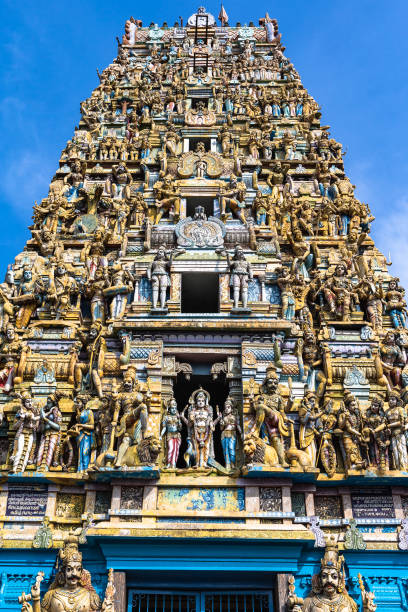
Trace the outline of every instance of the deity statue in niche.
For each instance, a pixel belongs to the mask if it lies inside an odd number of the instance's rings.
[[[166,464],[166,468],[170,468],[175,469],[178,459],[181,441],[181,433],[182,424],[181,417],[177,409],[177,403],[174,397],[171,397],[167,404],[166,412],[161,425],[160,440],[164,437],[165,441]]]
[[[227,397],[224,404],[224,410],[222,414],[218,412],[218,405],[217,408],[217,418],[215,422],[219,420],[221,432],[221,442],[223,451],[226,470],[234,469],[236,466],[236,450],[238,436],[242,441],[243,437],[243,433],[239,421],[239,417],[236,410],[234,401],[231,397]]]
[[[232,287],[233,293],[233,297],[234,309],[239,309],[239,302],[241,298],[242,310],[248,309],[248,282],[253,279],[253,274],[251,264],[246,260],[242,246],[237,245],[234,251],[234,255],[231,257],[229,253],[222,248],[216,250],[216,253],[227,256],[227,265],[229,270],[230,280],[230,287]]]
[[[24,472],[30,460],[33,450],[34,452],[35,436],[39,426],[40,414],[34,404],[33,399],[29,392],[25,391],[21,395],[17,395],[20,403],[15,415],[14,421],[12,426],[16,433],[15,434],[13,449],[10,459],[13,472]]]
[[[187,467],[208,468],[214,460],[213,432],[217,421],[213,420],[213,409],[210,403],[210,396],[208,392],[200,387],[198,390],[194,391],[190,397],[188,406],[181,412],[181,417],[187,426],[188,431],[187,438],[188,447],[184,456]],[[187,417],[185,414],[187,410]]]

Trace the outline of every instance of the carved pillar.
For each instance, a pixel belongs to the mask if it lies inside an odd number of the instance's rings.
[[[115,571],[114,574],[115,600],[115,612],[127,612],[127,604],[126,581],[126,572],[121,572]]]
[[[275,606],[276,612],[286,612],[286,605],[288,594],[288,582],[289,574],[282,574],[278,573],[280,574],[276,574],[275,581],[275,593],[274,591],[275,599]]]

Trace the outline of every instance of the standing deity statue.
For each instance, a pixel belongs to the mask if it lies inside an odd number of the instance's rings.
[[[5,332],[9,323],[10,319],[14,314],[14,310],[12,300],[16,293],[16,286],[14,280],[14,274],[12,266],[9,264],[5,277],[5,281],[0,284],[0,331]]]
[[[238,245],[235,248],[234,255],[231,257],[229,253],[223,249],[217,249],[215,253],[225,255],[227,259],[227,265],[229,269],[230,279],[229,284],[233,291],[233,297],[234,309],[239,309],[239,302],[241,298],[242,309],[246,310],[248,307],[248,282],[253,279],[253,274],[251,264],[246,259],[242,247]]]
[[[62,416],[58,403],[61,396],[59,391],[47,397],[45,406],[40,409],[40,423],[41,435],[37,457],[37,465],[38,469],[44,471],[50,469],[51,464],[54,468],[58,466]]]
[[[40,414],[34,405],[31,395],[25,390],[21,395],[17,395],[20,404],[16,411],[12,428],[16,432],[15,435],[12,454],[10,458],[13,473],[24,472],[33,454],[35,443],[35,436],[38,429],[40,418]]]
[[[336,267],[333,275],[328,278],[324,284],[323,292],[331,313],[341,320],[346,321],[350,321],[350,313],[353,309],[352,299],[356,297],[351,281],[347,276],[347,266],[343,263],[339,263]]]
[[[106,350],[106,342],[102,335],[102,325],[98,320],[90,326],[88,334],[84,334],[81,332],[77,332],[88,356],[88,360],[84,363],[77,361],[74,367],[74,377],[77,392],[81,392],[83,387],[92,390],[94,387],[100,400],[103,396],[102,383],[103,370]]]
[[[398,344],[399,335],[398,331],[388,330],[380,345],[380,351],[381,363],[389,393],[394,387],[403,387],[402,370],[406,362],[406,358],[401,348]]]
[[[310,465],[314,467],[317,465],[317,452],[316,437],[318,433],[317,428],[317,422],[323,413],[318,408],[318,404],[315,392],[311,391],[306,391],[304,398],[303,398],[299,407],[299,419],[300,423],[299,440],[300,449],[305,451],[308,455],[310,459]]]
[[[345,580],[344,557],[339,555],[337,542],[333,539],[326,544],[324,556],[321,560],[321,565],[320,572],[312,577],[312,589],[310,593],[304,600],[295,595],[294,582],[293,576],[289,580],[289,596],[287,602],[287,606],[288,612],[358,612],[358,604],[351,598],[347,592],[345,584]],[[368,612],[376,609],[369,606],[372,601],[372,594],[368,594],[360,585],[362,592],[363,607],[362,608],[363,612]]]
[[[221,434],[221,443],[222,445],[226,469],[228,470],[236,468],[236,454],[237,440],[238,436],[243,440],[243,433],[239,421],[239,417],[235,408],[234,401],[231,397],[227,397],[224,404],[224,410],[222,414],[218,413],[216,421],[219,419]]]
[[[180,216],[180,206],[181,202],[180,195],[180,191],[171,175],[167,173],[161,181],[157,181],[154,186],[154,191],[156,199],[156,206],[157,210],[154,223],[158,225],[166,211],[173,222],[178,223]]]
[[[392,391],[388,394],[388,406],[385,404],[385,421],[384,426],[388,429],[391,440],[391,451],[394,469],[404,471],[408,469],[407,431],[408,423],[406,413],[403,408],[399,393]]]
[[[333,477],[336,472],[337,466],[337,457],[335,448],[333,442],[333,437],[337,422],[337,417],[334,411],[332,398],[326,398],[323,404],[323,409],[317,424],[320,438],[320,442],[319,453],[316,464],[320,458],[322,466],[329,478]]]
[[[344,393],[344,401],[338,413],[338,427],[342,432],[341,445],[346,471],[353,470],[360,470],[366,467],[366,460],[362,458],[361,453],[363,421],[363,415],[358,401],[347,389]]]
[[[383,406],[384,403],[380,396],[376,395],[372,399],[369,407],[365,413],[365,420],[364,427],[362,431],[362,441],[368,445],[368,450],[370,465],[379,469],[383,472],[389,470],[389,458],[390,432],[387,424]]]
[[[254,398],[250,397],[251,408],[255,414],[255,421],[248,435],[261,436],[261,428],[264,428],[269,444],[273,447],[277,454],[280,465],[285,468],[290,466],[286,460],[285,453],[284,438],[289,437],[289,431],[287,427],[287,421],[285,409],[290,407],[292,400],[291,398],[287,403],[284,399],[279,388],[279,377],[274,366],[269,366],[266,371],[266,376],[260,389],[261,393]]]
[[[383,312],[384,294],[381,283],[381,279],[376,280],[370,271],[359,283],[356,287],[356,292],[359,297],[360,303],[365,305],[365,307],[368,319],[372,325],[374,332],[381,333],[382,329],[382,318]]]
[[[247,222],[245,215],[245,203],[246,187],[244,182],[239,182],[235,175],[231,174],[229,186],[221,185],[220,190],[219,197],[221,213],[221,219],[226,222],[227,218],[227,205],[232,212],[237,216],[245,226]]]
[[[112,266],[111,272],[110,285],[103,290],[104,298],[113,297],[110,306],[110,318],[113,320],[119,320],[123,318],[126,308],[129,295],[133,288],[133,278],[131,274],[122,264],[118,262]]]
[[[188,447],[184,457],[188,468],[193,463],[195,468],[208,468],[210,463],[214,458],[213,435],[215,424],[213,418],[213,407],[209,404],[210,398],[209,393],[200,387],[190,397],[189,404],[183,411],[181,415],[182,420],[186,423],[188,430],[188,436],[187,441]],[[184,415],[187,409],[187,417]]]
[[[170,274],[173,258],[183,253],[184,251],[180,249],[171,251],[167,253],[164,247],[159,247],[156,255],[147,270],[147,277],[152,283],[152,306],[153,310],[158,309],[158,303],[160,297],[160,310],[166,310],[167,294],[167,290],[171,285],[171,278]]]
[[[69,274],[63,261],[59,261],[53,269],[48,290],[48,300],[52,303],[52,308],[55,312],[56,319],[63,319],[69,309],[72,308],[71,299],[73,295],[78,294],[78,285],[75,279]]]
[[[282,267],[277,269],[278,278],[277,279],[277,284],[281,293],[281,302],[282,318],[291,321],[295,316],[295,298],[293,290],[293,284],[295,279],[287,267]]]
[[[167,403],[167,410],[162,422],[161,427],[160,440],[164,437],[165,441],[166,463],[166,468],[175,469],[177,464],[181,441],[181,433],[182,424],[181,417],[177,409],[177,403],[174,397],[171,397]]]
[[[140,384],[136,377],[136,371],[133,367],[129,367],[124,376],[123,383],[123,389],[119,394],[117,402],[120,408],[121,417],[115,431],[115,436],[118,440],[118,448],[114,465],[115,469],[121,467],[126,454],[130,446],[137,445],[144,439],[147,428],[149,405],[151,395],[149,391],[144,394],[140,388]]]
[[[41,302],[41,297],[45,289],[44,285],[41,279],[35,275],[33,277],[33,272],[31,268],[26,267],[23,271],[23,277],[17,291],[17,295],[12,298],[13,304],[16,304],[19,308],[16,317],[16,321],[15,325],[17,329],[26,328],[37,307]]]
[[[388,290],[385,295],[385,309],[391,318],[392,323],[394,328],[405,328],[406,324],[406,311],[407,313],[405,298],[405,290],[399,286],[399,278],[391,278],[388,286]]]
[[[82,473],[86,472],[93,461],[93,456],[96,449],[95,431],[95,423],[93,411],[89,399],[88,395],[78,394],[74,401],[76,408],[76,421],[67,433],[67,437],[75,437],[78,451],[78,463],[77,472]]]

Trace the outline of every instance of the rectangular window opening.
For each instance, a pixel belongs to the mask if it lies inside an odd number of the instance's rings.
[[[181,295],[181,313],[215,313],[219,312],[219,278],[218,274],[213,273],[190,272],[182,274]]]

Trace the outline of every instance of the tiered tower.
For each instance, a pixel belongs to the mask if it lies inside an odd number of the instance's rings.
[[[55,552],[69,532],[93,547],[84,549],[99,592],[108,566],[118,594],[117,612],[124,610],[127,583],[130,610],[140,610],[143,588],[157,593],[164,582],[180,592],[187,589],[179,571],[188,570],[191,589],[205,592],[197,577],[204,570],[217,591],[231,591],[231,573],[240,572],[241,591],[273,593],[277,610],[283,610],[288,574],[294,574],[298,592],[307,590],[325,536],[334,535],[349,564],[349,590],[355,598],[359,570],[388,610],[399,610],[406,587],[394,561],[408,548],[407,427],[408,341],[404,292],[370,237],[370,207],[358,200],[344,170],[342,147],[320,121],[320,109],[284,52],[276,21],[266,16],[256,25],[230,27],[223,11],[220,26],[202,7],[184,23],[145,26],[129,18],[117,57],[99,76],[100,83],[81,107],[81,121],[63,152],[47,197],[35,206],[30,240],[9,268],[1,290],[1,407],[4,421],[0,430],[2,565],[15,568],[4,570],[0,594],[7,609],[16,609],[15,591],[28,588],[39,564],[49,581]],[[321,565],[344,570],[333,542]],[[313,610],[294,595],[295,581],[289,579],[290,607]],[[63,568],[79,554],[75,544],[64,544]],[[224,562],[214,578],[211,567],[222,554]],[[329,610],[352,610],[340,599]],[[363,591],[366,610],[371,594]]]

